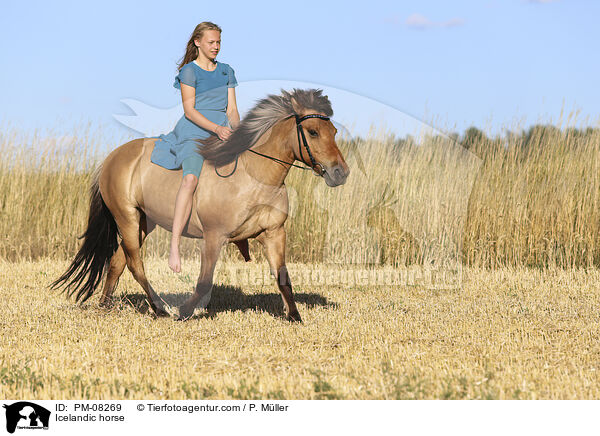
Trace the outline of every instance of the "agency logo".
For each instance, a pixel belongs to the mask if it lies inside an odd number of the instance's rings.
[[[6,428],[9,433],[14,433],[16,429],[48,429],[51,412],[43,407],[31,402],[20,401],[9,405],[2,405],[6,410]]]

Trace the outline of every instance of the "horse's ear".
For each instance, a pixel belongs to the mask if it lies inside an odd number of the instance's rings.
[[[290,100],[292,107],[295,113],[299,115],[302,115],[303,108],[299,105],[295,98],[296,97],[291,97]]]

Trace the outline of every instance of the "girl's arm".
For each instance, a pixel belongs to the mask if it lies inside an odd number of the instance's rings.
[[[217,134],[220,139],[225,140],[229,137],[231,131],[228,127],[221,126],[209,120],[194,108],[195,98],[195,87],[180,83],[184,113],[187,118],[199,126]]]
[[[227,115],[229,122],[233,129],[235,129],[239,126],[240,118],[237,106],[235,92],[235,88],[231,87],[232,88],[228,88],[228,96]]]

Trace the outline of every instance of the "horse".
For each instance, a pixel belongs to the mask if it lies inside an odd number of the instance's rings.
[[[113,150],[93,173],[90,191],[90,203],[87,228],[83,234],[81,246],[67,270],[49,286],[53,289],[61,289],[81,303],[89,299],[105,276],[105,281],[99,305],[110,307],[117,283],[126,265],[145,292],[150,306],[157,316],[172,316],[180,320],[188,320],[198,306],[206,308],[211,297],[214,270],[222,247],[227,243],[235,243],[248,261],[248,238],[255,238],[262,246],[268,261],[271,275],[275,277],[283,300],[287,321],[302,322],[294,300],[291,281],[285,262],[286,233],[284,227],[288,214],[288,197],[284,181],[289,171],[296,161],[303,163],[331,187],[344,185],[350,171],[335,141],[336,128],[330,120],[333,112],[329,99],[318,89],[294,89],[290,92],[281,89],[281,95],[271,94],[256,103],[225,142],[214,136],[198,141],[198,150],[205,159],[193,200],[191,215],[183,230],[183,236],[205,240],[201,250],[201,269],[193,294],[178,308],[171,308],[153,289],[146,276],[140,252],[144,239],[158,226],[172,232],[175,199],[182,175],[181,170],[168,170],[151,162],[150,158],[156,138],[137,138]]]

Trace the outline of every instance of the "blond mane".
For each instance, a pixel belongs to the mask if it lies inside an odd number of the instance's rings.
[[[233,132],[227,141],[222,141],[215,135],[203,140],[195,140],[199,143],[198,151],[205,159],[212,162],[217,166],[225,165],[234,161],[239,154],[252,147],[267,130],[280,121],[295,114],[291,101],[292,97],[304,112],[318,112],[330,116],[334,115],[328,96],[322,96],[322,89],[313,89],[303,90],[294,88],[292,92],[288,92],[282,89],[280,95],[271,94],[260,100],[248,113]]]

